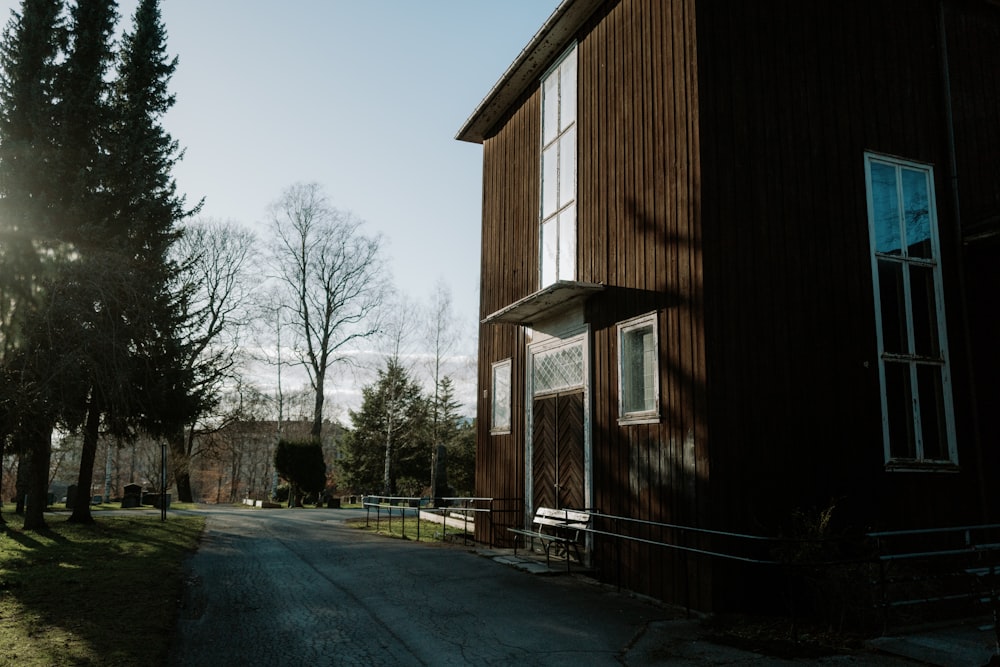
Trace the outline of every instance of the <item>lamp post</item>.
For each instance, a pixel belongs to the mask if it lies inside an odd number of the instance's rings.
[[[166,468],[166,444],[161,442],[161,497],[160,501],[161,517],[161,522],[165,522],[166,518],[166,483],[167,479]]]

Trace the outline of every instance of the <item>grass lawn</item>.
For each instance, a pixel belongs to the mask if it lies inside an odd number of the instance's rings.
[[[356,528],[367,530],[386,536],[424,542],[440,542],[444,540],[464,536],[464,531],[437,522],[420,519],[418,536],[418,520],[412,515],[406,517],[405,522],[401,520],[398,514],[393,516],[391,523],[384,512],[376,524],[376,513],[372,512],[366,523],[366,518],[351,519],[348,524]]]
[[[171,514],[161,523],[159,510],[113,515],[95,512],[96,525],[85,526],[67,523],[68,514],[46,514],[49,531],[23,532],[21,518],[11,512],[2,513],[7,525],[0,525],[0,665],[15,664],[24,667],[59,665],[158,665],[164,663],[182,592],[182,561],[196,546],[205,522],[203,517]]]

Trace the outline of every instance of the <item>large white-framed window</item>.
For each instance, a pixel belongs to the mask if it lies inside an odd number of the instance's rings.
[[[646,423],[659,421],[659,374],[657,313],[653,312],[617,324],[619,359],[619,423]]]
[[[540,216],[540,286],[544,288],[560,280],[574,280],[576,271],[576,186],[577,142],[577,51],[574,44],[542,79],[541,211]]]
[[[932,165],[869,152],[864,154],[873,281],[885,460],[889,469],[954,468],[958,462],[949,363],[933,173]]]
[[[491,414],[490,433],[495,434],[509,433],[511,429],[511,360],[509,358],[492,364],[491,375]]]

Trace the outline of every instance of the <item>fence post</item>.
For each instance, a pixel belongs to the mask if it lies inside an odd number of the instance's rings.
[[[883,635],[887,634],[889,623],[889,613],[886,568],[886,563],[883,559],[879,558],[881,604],[883,613]]]
[[[620,530],[620,519],[616,516],[613,521],[615,537],[616,563],[616,576],[618,592],[621,592],[622,586],[622,573],[621,544],[623,540],[623,537]]]

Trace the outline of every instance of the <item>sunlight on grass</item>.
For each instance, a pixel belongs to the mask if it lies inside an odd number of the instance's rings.
[[[407,518],[405,523],[395,516],[390,523],[384,515],[377,523],[373,514],[369,519],[367,527],[365,518],[348,521],[348,524],[356,528],[367,530],[385,536],[418,541],[418,534],[420,542],[439,542],[446,539],[459,538],[466,534],[462,530],[451,527],[447,527],[438,522],[423,520],[419,520],[419,534],[417,520],[413,518]]]
[[[23,531],[21,518],[5,513],[6,528],[0,527],[0,663],[31,667],[54,665],[156,665],[164,662],[182,591],[182,568],[184,557],[194,550],[204,525],[204,517],[172,515],[163,523],[158,514],[132,513],[120,516],[99,515],[96,524],[87,526],[66,523],[60,516],[46,516],[50,530],[39,532]]]

